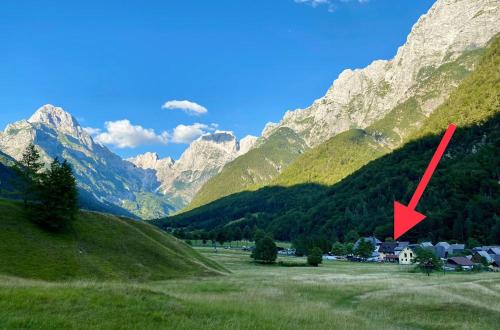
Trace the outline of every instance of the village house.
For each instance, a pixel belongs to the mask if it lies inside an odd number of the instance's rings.
[[[450,244],[446,242],[438,242],[434,247],[434,252],[437,257],[441,259],[446,259],[448,256],[448,251],[450,247]]]
[[[493,261],[491,265],[489,266],[491,270],[496,271],[500,271],[500,255],[493,255]]]
[[[396,242],[385,242],[381,244],[378,250],[380,260],[387,261],[387,256],[395,256],[395,249],[398,245],[398,243]]]
[[[453,268],[456,269],[460,267],[465,270],[471,270],[473,266],[473,262],[467,258],[465,257],[452,257],[447,260],[447,267]]]
[[[471,260],[475,263],[482,263],[482,259],[484,258],[488,264],[491,264],[493,261],[494,260],[491,255],[490,255],[485,251],[482,250],[474,252],[474,253]]]
[[[420,247],[424,249],[428,249],[434,251],[434,245],[430,242],[422,242],[421,244],[420,242]]]
[[[398,254],[399,264],[404,265],[409,265],[413,263],[416,257],[415,247],[408,245]]]
[[[403,249],[410,244],[409,242],[405,241],[401,242],[398,242],[398,244],[396,248],[394,249],[394,253],[397,257]]]
[[[500,255],[500,247],[496,246],[492,247],[489,247],[487,251],[488,254],[493,255]]]

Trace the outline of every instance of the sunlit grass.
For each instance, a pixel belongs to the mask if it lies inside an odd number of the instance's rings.
[[[326,262],[320,267],[287,267],[258,265],[251,262],[247,252],[220,249],[216,254],[211,248],[200,248],[201,252],[231,270],[231,275],[170,280],[166,281],[130,284],[119,282],[45,282],[0,276],[0,328],[70,328],[215,329],[403,329],[409,328],[430,329],[493,329],[500,323],[500,273],[472,273],[450,274],[435,273],[428,277],[420,273],[412,273],[397,265],[371,264],[340,262]]]

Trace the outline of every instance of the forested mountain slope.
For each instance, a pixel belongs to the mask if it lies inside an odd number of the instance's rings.
[[[407,234],[404,239],[429,239],[435,241],[445,239],[463,240],[473,238],[485,243],[500,243],[500,153],[500,50],[500,39],[496,38],[485,52],[476,70],[463,81],[446,102],[424,121],[422,128],[411,135],[404,146],[378,159],[371,162],[333,186],[313,184],[301,184],[288,187],[266,187],[254,192],[245,192],[229,196],[202,207],[158,222],[163,227],[183,227],[189,230],[221,228],[225,226],[257,226],[273,233],[277,239],[290,240],[304,235],[324,237],[328,239],[343,239],[346,233],[353,229],[362,234],[375,234],[381,237],[392,236],[393,200],[408,202],[446,128],[451,121],[457,124],[458,128],[447,152],[430,183],[418,207],[418,211],[429,217]],[[351,131],[349,138],[354,139],[365,133],[361,131]]]
[[[405,43],[391,60],[376,60],[365,68],[343,71],[324,95],[307,108],[287,111],[279,123],[271,123],[266,126],[260,139],[261,148],[287,128],[287,135],[294,135],[299,144],[292,140],[279,151],[277,161],[266,153],[259,151],[228,164],[219,175],[214,177],[202,187],[186,211],[239,191],[254,190],[269,184],[282,184],[289,185],[307,182],[333,184],[372,160],[398,146],[406,137],[419,128],[423,120],[448,98],[450,92],[472,71],[481,52],[490,39],[500,32],[500,4],[493,0],[438,0],[414,25]],[[294,162],[298,155],[296,150],[315,148],[338,134],[343,135],[317,150],[313,150]],[[361,135],[352,133],[341,134],[351,129],[363,129],[366,134]],[[356,154],[345,154],[345,150],[360,148]]]
[[[217,198],[248,189],[255,189],[270,181],[299,156],[308,148],[305,142],[299,135],[289,128],[281,128],[268,138],[261,139],[256,147],[246,154],[227,164],[218,175],[210,179],[197,194],[187,209],[191,209],[204,204]]]

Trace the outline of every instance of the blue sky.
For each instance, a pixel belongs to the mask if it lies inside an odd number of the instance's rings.
[[[82,126],[100,129],[101,141],[106,142],[112,150],[125,157],[148,151],[156,151],[162,156],[178,157],[196,133],[217,129],[234,131],[239,138],[249,134],[258,135],[268,121],[279,121],[286,110],[306,107],[323,94],[343,69],[364,67],[373,60],[392,58],[418,18],[428,10],[434,1],[430,0],[239,0],[91,1],[24,1],[6,0],[0,4],[0,117],[0,127],[29,116],[39,107],[48,103],[63,107],[81,121]],[[168,101],[191,101],[182,103]]]

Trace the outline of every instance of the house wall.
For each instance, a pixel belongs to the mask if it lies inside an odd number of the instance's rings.
[[[402,250],[398,257],[399,257],[399,264],[407,265],[412,264],[416,256],[415,252],[411,249],[410,248],[406,248]]]

